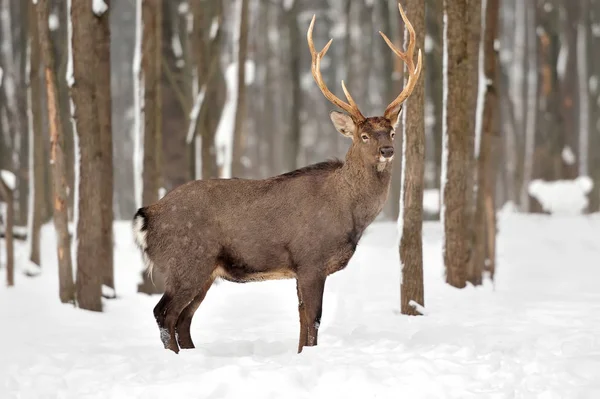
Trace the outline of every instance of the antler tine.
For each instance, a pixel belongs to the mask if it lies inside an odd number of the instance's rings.
[[[312,59],[311,69],[313,77],[318,86],[326,98],[331,102],[346,112],[356,121],[361,121],[365,119],[361,112],[342,81],[342,87],[348,101],[348,103],[344,102],[332,93],[327,87],[323,80],[320,70],[320,62],[327,52],[333,40],[332,38],[319,53],[316,51],[312,37],[314,25],[316,19],[316,15],[313,15],[307,34],[307,38],[309,49],[311,53]]]
[[[409,33],[409,40],[407,52],[400,51],[389,39],[383,32],[379,32],[389,47],[407,66],[409,76],[407,84],[397,98],[389,104],[385,111],[384,116],[389,118],[390,114],[398,108],[411,94],[421,73],[422,63],[422,54],[420,48],[417,57],[417,63],[416,68],[413,60],[414,58],[414,50],[416,46],[416,34],[414,29],[407,17],[400,3],[398,3],[399,11]]]

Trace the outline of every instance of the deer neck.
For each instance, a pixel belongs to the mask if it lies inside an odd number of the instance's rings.
[[[388,195],[391,179],[391,163],[387,163],[384,168],[366,162],[352,147],[348,152],[344,165],[340,170],[342,183],[350,196],[352,205],[352,212],[355,219],[366,228],[382,210]]]

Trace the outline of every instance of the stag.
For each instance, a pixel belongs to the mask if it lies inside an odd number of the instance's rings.
[[[343,162],[338,160],[319,163],[263,180],[235,179],[213,179],[192,181],[176,188],[154,204],[139,209],[133,219],[134,237],[142,252],[149,275],[156,268],[165,279],[165,292],[153,310],[164,347],[178,353],[180,349],[195,348],[190,333],[192,317],[217,277],[239,283],[277,279],[296,279],[300,325],[298,353],[306,346],[316,346],[321,316],[324,287],[328,276],[345,268],[354,253],[363,232],[382,210],[388,195],[394,150],[393,143],[397,123],[403,103],[410,95],[420,75],[422,62],[420,49],[414,65],[415,31],[399,4],[399,10],[410,36],[407,52],[402,52],[380,31],[382,37],[394,53],[407,64],[408,76],[405,88],[387,107],[382,117],[364,117],[342,80],[342,87],[348,102],[337,98],[325,85],[319,66],[331,44],[331,39],[320,52],[316,52],[312,36],[315,19],[314,15],[306,35],[312,58],[312,74],[319,88],[328,100],[345,112],[331,112],[330,117],[336,130],[353,141]]]

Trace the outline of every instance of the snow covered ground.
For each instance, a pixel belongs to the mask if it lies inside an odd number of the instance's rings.
[[[117,299],[105,302],[105,312],[100,315],[59,304],[52,227],[46,226],[43,233],[43,275],[31,280],[18,273],[15,289],[0,288],[0,398],[165,398],[169,397],[226,398],[600,398],[600,217],[524,215],[505,213],[500,216],[498,271],[495,285],[457,290],[444,285],[441,257],[441,229],[439,223],[426,223],[424,230],[425,281],[427,317],[407,317],[399,314],[399,275],[395,223],[375,224],[368,230],[348,268],[328,279],[318,346],[296,355],[298,324],[295,282],[283,281],[236,285],[224,282],[213,287],[195,317],[191,331],[197,347],[177,355],[163,349],[151,312],[158,298],[134,293],[142,261],[131,239],[128,223],[116,223],[116,265]]]

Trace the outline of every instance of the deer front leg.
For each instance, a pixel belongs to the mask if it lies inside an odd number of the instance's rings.
[[[308,329],[306,320],[305,307],[300,290],[299,286],[299,282],[297,280],[298,309],[299,313],[300,327],[300,332],[298,348],[298,353],[300,353],[305,345],[307,345]]]
[[[301,300],[301,305],[299,306],[301,323],[301,330],[298,354],[302,351],[303,346],[317,346],[318,331],[321,319],[322,311],[322,304],[325,281],[326,278],[322,276],[309,276],[302,277],[298,276],[298,289]],[[304,314],[304,324],[302,321]]]

